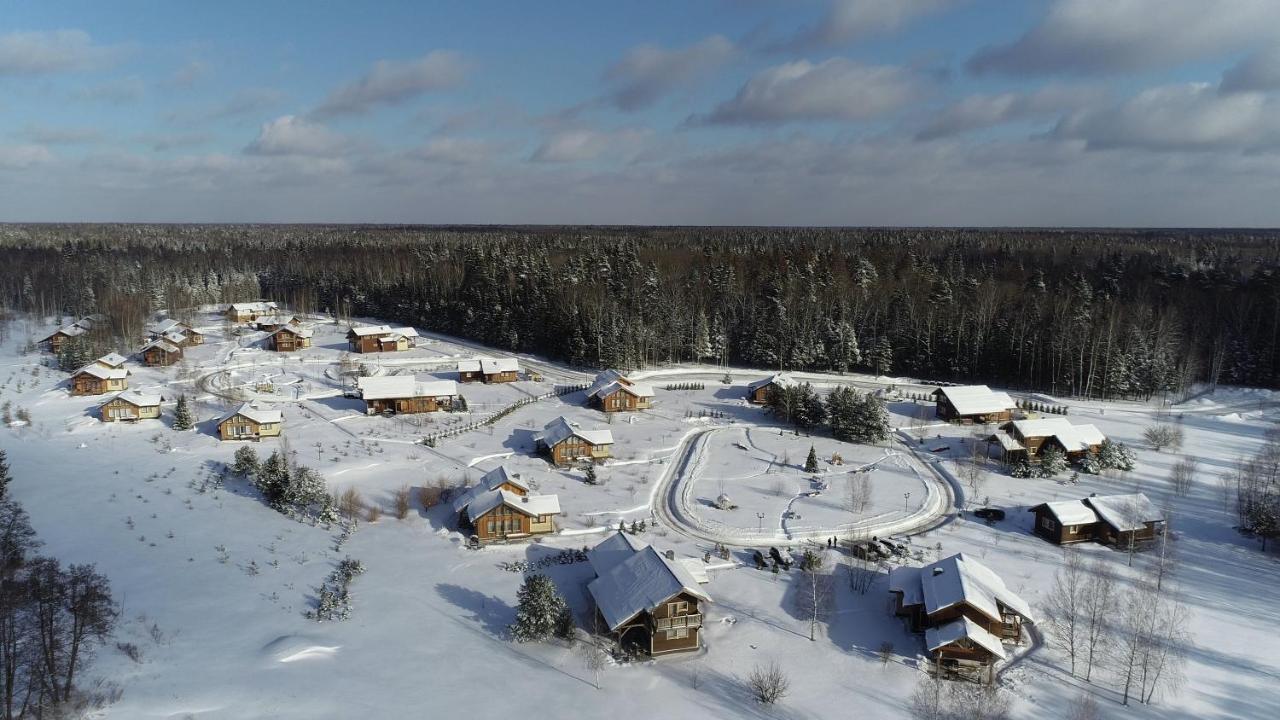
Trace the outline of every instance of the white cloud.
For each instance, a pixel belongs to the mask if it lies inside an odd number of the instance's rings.
[[[555,132],[548,136],[534,152],[530,159],[536,162],[557,163],[569,163],[593,160],[608,156],[631,155],[638,151],[645,140],[650,136],[651,132],[641,129],[625,128],[613,131],[599,131],[587,129],[568,129]]]
[[[732,57],[735,51],[733,44],[723,36],[714,35],[684,48],[668,49],[651,45],[642,45],[631,49],[621,60],[606,71],[605,78],[616,87],[609,96],[609,101],[621,110],[632,111],[646,108],[677,89],[693,84],[724,64]]]
[[[45,146],[34,144],[25,144],[21,145],[0,145],[0,169],[13,170],[27,169],[33,166],[49,162],[54,157]]]
[[[94,45],[89,34],[81,30],[58,30],[47,32],[14,32],[0,36],[0,76],[11,75],[41,75],[90,69],[95,69],[118,53],[118,49]]]
[[[258,137],[246,147],[245,152],[252,155],[329,157],[341,154],[351,148],[351,143],[346,137],[323,126],[293,115],[285,115],[264,124]]]
[[[360,80],[337,89],[314,111],[319,116],[360,113],[380,104],[396,104],[428,92],[444,90],[458,86],[464,79],[468,67],[457,52],[438,50],[416,59],[408,61],[380,60]]]
[[[494,148],[490,143],[477,139],[450,137],[435,137],[412,153],[418,158],[428,162],[452,165],[468,165],[478,163],[488,159],[492,155]]]
[[[986,47],[969,60],[968,69],[977,72],[999,72],[1014,75],[1059,74],[1105,74],[1174,65],[1209,56],[1238,51],[1242,46],[1280,37],[1280,4],[1272,0],[1055,0],[1042,20],[1013,43]]]
[[[141,78],[136,76],[128,76],[110,80],[77,90],[75,94],[79,99],[117,104],[126,104],[138,101],[145,95],[145,84]]]
[[[922,80],[909,70],[895,66],[864,65],[840,58],[833,58],[816,65],[802,60],[766,69],[752,77],[733,98],[720,104],[708,116],[691,118],[696,122],[716,124],[772,124],[796,121],[854,121],[870,119],[899,109],[917,97],[921,89]]]
[[[1248,56],[1224,72],[1220,88],[1222,92],[1239,92],[1280,90],[1280,45],[1276,45]]]
[[[936,113],[916,136],[919,140],[931,140],[1022,120],[1056,118],[1063,113],[1094,104],[1102,99],[1103,93],[1096,88],[1055,86],[1051,85],[1032,92],[1011,92],[991,95],[983,94],[968,96]]]
[[[839,47],[869,36],[894,32],[923,16],[943,11],[958,4],[958,0],[832,0],[823,17],[814,25],[801,30],[789,40],[774,45],[771,49],[798,51]]]
[[[207,63],[199,60],[193,60],[186,63],[175,71],[169,79],[169,86],[181,89],[189,89],[201,80],[209,75],[210,69]]]
[[[1205,83],[1191,83],[1150,88],[1118,104],[1077,111],[1064,118],[1053,131],[1053,137],[1082,140],[1092,149],[1134,148],[1163,151],[1246,151],[1280,147],[1280,109],[1274,99],[1260,93],[1220,94],[1215,86]]]

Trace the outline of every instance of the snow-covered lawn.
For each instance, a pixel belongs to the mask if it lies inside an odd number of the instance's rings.
[[[872,463],[867,517],[897,518],[921,507],[935,460],[946,474],[983,429],[930,426],[918,457],[898,440],[873,448],[782,432],[763,410],[744,403],[745,383],[767,374],[736,370],[728,387],[716,368],[686,368],[669,376],[647,373],[657,389],[654,410],[609,418],[585,407],[581,392],[532,402],[488,427],[426,446],[414,441],[464,414],[390,418],[364,416],[359,402],[342,397],[336,366],[346,346],[339,326],[318,326],[315,348],[282,358],[225,337],[212,315],[200,322],[208,343],[188,350],[186,368],[144,368],[131,361],[131,387],[166,395],[166,420],[133,425],[100,423],[91,412],[104,398],[67,396],[65,374],[41,366],[47,357],[17,352],[25,338],[10,336],[0,349],[0,401],[31,411],[32,425],[0,429],[14,474],[13,495],[27,508],[48,552],[67,562],[94,562],[110,579],[123,611],[117,639],[143,648],[140,664],[105,646],[91,674],[121,682],[124,697],[105,714],[120,718],[250,718],[397,717],[467,713],[496,717],[543,708],[582,718],[825,717],[907,717],[906,702],[919,678],[920,641],[891,617],[883,573],[865,595],[850,590],[843,568],[834,567],[835,606],[815,642],[795,604],[797,576],[754,570],[748,548],[732,549],[733,568],[712,570],[703,653],[604,670],[599,691],[574,650],[555,643],[519,645],[505,639],[522,575],[499,566],[593,544],[620,521],[648,521],[644,541],[700,559],[712,547],[653,520],[652,502],[687,439],[708,428],[689,478],[698,517],[745,534],[834,528],[852,518],[846,503],[852,470]],[[1156,406],[1137,403],[1071,403],[1071,422],[1088,422],[1138,450],[1138,469],[1124,476],[1016,480],[992,465],[977,497],[1009,514],[990,526],[965,513],[909,541],[926,558],[963,551],[981,560],[1040,610],[1064,552],[1032,535],[1028,505],[1101,493],[1142,491],[1174,512],[1176,593],[1193,611],[1194,648],[1180,694],[1122,712],[1105,673],[1093,687],[1108,715],[1160,718],[1280,718],[1280,561],[1233,531],[1234,513],[1218,479],[1276,427],[1280,395],[1264,391],[1222,390],[1173,408],[1168,419],[1186,429],[1181,453],[1143,450],[1140,433],[1156,416]],[[238,446],[215,439],[212,423],[231,403],[200,390],[199,380],[230,367],[235,385],[272,377],[286,437],[254,445],[261,455],[283,447],[325,475],[333,492],[354,488],[385,512],[342,542],[339,530],[295,521],[268,509],[243,481],[213,482]],[[469,482],[501,463],[538,479],[538,492],[560,495],[562,533],[532,544],[467,549],[442,508],[391,517],[391,494],[400,486]],[[1015,660],[1002,676],[1019,717],[1059,717],[1085,684],[1067,677],[1062,652],[1050,643]],[[533,454],[532,435],[559,414],[586,428],[609,428],[615,437],[614,459],[598,469],[602,484],[586,485],[581,469],[556,469]],[[442,338],[423,338],[416,351],[355,358],[381,370],[452,380],[452,362],[478,354],[474,347]],[[346,622],[321,624],[304,618],[323,579],[347,555],[362,560],[367,571],[354,581],[355,615]],[[742,682],[754,664],[778,660],[793,680],[790,695],[773,711],[755,705]],[[523,381],[509,386],[461,385],[476,417],[553,386]],[[585,625],[588,565],[546,567]],[[1153,561],[1085,543],[1076,550],[1104,561],[1128,587]],[[1186,497],[1173,494],[1166,476],[1182,454],[1199,458],[1201,474]],[[198,431],[178,434],[168,426],[178,392],[197,398]],[[908,382],[850,375],[817,379],[879,388]],[[820,460],[821,494],[801,467],[812,443]],[[911,432],[912,404],[894,403],[893,423]],[[706,382],[705,390],[665,391],[665,382]],[[740,507],[726,512],[709,505],[722,492]],[[558,383],[579,376],[547,363]],[[877,655],[886,641],[894,646],[887,665]]]

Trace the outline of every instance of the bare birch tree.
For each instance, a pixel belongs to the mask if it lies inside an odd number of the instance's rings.
[[[1095,663],[1106,650],[1110,640],[1109,633],[1110,624],[1118,604],[1117,594],[1114,588],[1114,584],[1100,561],[1095,561],[1089,565],[1082,606],[1083,629],[1084,633],[1085,680],[1090,681]]]
[[[1087,622],[1085,616],[1086,596],[1089,589],[1087,571],[1077,551],[1066,549],[1064,566],[1055,574],[1054,582],[1047,599],[1046,613],[1049,631],[1068,654],[1071,674],[1076,674],[1078,656],[1085,642]]]

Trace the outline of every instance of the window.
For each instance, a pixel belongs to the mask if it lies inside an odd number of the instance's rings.
[[[668,615],[672,616],[682,615],[688,612],[688,601],[679,601],[668,604]]]
[[[1056,529],[1056,524],[1053,518],[1044,515],[1041,519],[1041,526],[1047,530],[1052,531]]]
[[[492,519],[487,522],[487,534],[491,535],[495,533],[495,523]]]
[[[666,630],[666,640],[680,639],[684,639],[688,637],[688,628],[682,628]]]

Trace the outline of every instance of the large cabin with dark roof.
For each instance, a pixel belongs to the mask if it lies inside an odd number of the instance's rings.
[[[1102,496],[1095,495],[1076,501],[1047,502],[1028,508],[1035,516],[1033,533],[1055,544],[1066,544],[1089,541],[1126,547],[1131,543],[1145,544],[1154,540],[1164,531],[1165,515],[1142,493],[1129,494]]]

